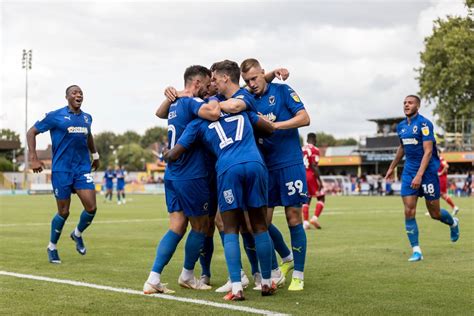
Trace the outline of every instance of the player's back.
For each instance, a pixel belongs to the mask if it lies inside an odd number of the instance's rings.
[[[170,149],[174,147],[178,139],[179,139],[189,123],[193,120],[198,117],[199,108],[204,104],[203,100],[199,98],[184,97],[176,100],[170,107],[168,117],[168,146]],[[165,180],[180,180],[201,178],[207,176],[207,171],[205,163],[205,158],[203,148],[197,144],[193,144],[177,161],[168,163],[165,172]]]
[[[305,167],[307,171],[312,170],[310,167],[310,164],[314,164],[318,165],[320,156],[319,148],[318,148],[312,144],[307,144],[302,147],[303,156],[303,160]]]
[[[246,162],[254,161],[264,164],[255,142],[252,125],[258,121],[258,117],[255,113],[249,112],[243,112],[236,114],[230,114],[222,112],[219,120],[214,122],[199,119],[194,121],[189,127],[189,134],[193,134],[193,130],[197,135],[187,135],[179,142],[187,148],[196,138],[200,138],[202,141],[217,158],[216,168],[217,174],[221,174],[233,165]]]
[[[270,170],[285,167],[303,162],[301,152],[298,129],[287,129],[277,130],[269,137],[259,139],[259,144],[262,150],[267,166]],[[256,110],[264,115],[272,122],[285,121],[294,117],[298,111],[305,108],[298,96],[288,85],[280,84],[270,83],[263,95],[255,98]]]
[[[433,143],[432,155],[428,166],[427,171],[432,172],[437,172],[439,165],[439,159],[436,146],[436,141],[434,135],[433,127],[432,123],[421,115],[418,114],[410,120],[409,124],[407,119],[400,122],[397,127],[397,132],[404,150],[405,158],[404,172],[415,173],[418,171],[424,154],[423,141],[432,141]]]

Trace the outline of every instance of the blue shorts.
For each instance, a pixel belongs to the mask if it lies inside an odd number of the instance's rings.
[[[190,217],[194,217],[208,215],[209,211],[209,202],[210,198],[209,195],[208,178],[197,178],[199,179],[183,180],[165,180],[165,192],[167,208],[169,213],[180,211],[183,211],[185,216]]]
[[[415,177],[416,173],[403,172],[402,175],[401,196],[416,196],[423,197],[427,200],[436,200],[440,198],[440,191],[439,178],[437,172],[430,172],[427,170],[422,178],[421,185],[419,189],[414,189],[410,186],[413,179]]]
[[[125,184],[125,182],[123,181],[117,181],[117,186],[116,190],[119,191],[120,191],[124,190]]]
[[[210,172],[209,173],[209,187],[210,193],[209,212],[209,216],[215,216],[217,212],[218,207],[217,186],[217,176],[215,171],[214,170]]]
[[[95,190],[95,186],[93,177],[91,173],[82,172],[78,173],[68,172],[53,172],[51,177],[54,195],[59,200],[65,200],[70,199],[71,193],[75,193],[75,190]]]
[[[218,184],[218,204],[221,212],[236,209],[248,210],[248,208],[257,208],[267,205],[267,171],[265,166],[258,162],[247,162],[232,166],[219,176],[217,180]]]
[[[110,182],[106,182],[105,186],[106,190],[113,190],[113,182],[109,183]]]
[[[299,206],[307,202],[308,199],[307,194],[306,172],[303,163],[272,170],[268,174],[268,179],[269,186],[268,193],[269,207],[282,206]]]

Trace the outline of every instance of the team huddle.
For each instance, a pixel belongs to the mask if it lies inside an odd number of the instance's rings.
[[[171,86],[165,90],[165,99],[156,111],[157,116],[168,121],[168,150],[163,154],[167,164],[165,172],[165,195],[170,224],[169,229],[159,241],[154,262],[143,289],[145,294],[175,292],[162,281],[163,270],[172,257],[189,224],[191,228],[186,240],[184,261],[178,284],[183,287],[195,290],[211,290],[211,264],[214,247],[214,232],[217,227],[224,250],[229,280],[215,291],[225,293],[224,300],[240,301],[245,299],[244,290],[251,282],[242,269],[240,235],[252,270],[253,288],[265,296],[272,295],[289,280],[288,291],[300,291],[304,290],[304,272],[307,243],[305,229],[321,227],[318,219],[324,209],[325,197],[318,169],[319,151],[316,147],[316,134],[309,133],[306,146],[301,149],[298,128],[310,124],[310,118],[298,94],[289,85],[273,83],[274,78],[286,79],[289,73],[284,69],[278,69],[266,74],[259,62],[251,57],[240,64],[229,60],[214,63],[210,69],[197,65],[188,67],[184,73],[184,89],[179,91]],[[67,106],[49,113],[27,132],[32,170],[39,172],[43,169],[36,155],[35,135],[50,130],[53,146],[52,184],[59,211],[52,220],[50,241],[47,250],[49,262],[61,263],[56,246],[69,213],[70,193],[77,193],[84,207],[79,223],[70,236],[81,256],[87,253],[81,233],[91,224],[97,210],[94,184],[91,172],[91,153],[93,171],[99,166],[99,155],[95,148],[91,131],[92,117],[80,109],[83,99],[82,90],[76,85],[66,88]],[[430,215],[448,225],[453,243],[459,238],[459,221],[439,206],[439,182],[437,175],[439,165],[432,124],[417,112],[421,101],[415,96],[407,96],[404,105],[406,120],[400,123],[398,130],[401,144],[386,176],[390,178],[402,157],[407,156],[402,177],[402,194],[405,210],[407,234],[414,253],[409,261],[422,261],[415,216],[417,196],[424,196]],[[274,207],[283,206],[291,239],[290,247],[286,244],[281,232],[272,222]],[[108,198],[112,197],[112,186],[107,184],[108,179],[113,179],[113,169],[105,174]],[[314,215],[309,219],[309,208],[312,196],[317,199]],[[126,203],[122,184],[117,201]],[[202,273],[197,278],[194,270],[199,260]],[[239,87],[240,77],[246,84],[245,88]],[[120,179],[125,176],[121,168]]]

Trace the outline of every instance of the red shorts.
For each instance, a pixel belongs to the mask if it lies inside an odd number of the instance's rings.
[[[442,194],[447,194],[447,177],[445,176],[441,176],[440,178],[439,176],[440,192]]]
[[[308,190],[308,197],[320,197],[325,195],[324,190],[322,187],[320,191],[320,189],[316,180],[314,176],[314,173],[310,171],[309,173],[307,170],[306,175]]]

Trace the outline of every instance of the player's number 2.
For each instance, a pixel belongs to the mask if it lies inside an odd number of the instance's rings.
[[[303,190],[303,183],[301,180],[297,180],[295,181],[293,183],[293,181],[285,183],[288,189],[288,195],[290,196],[295,194],[298,189],[298,193],[301,194]]]
[[[216,132],[221,142],[220,141],[219,147],[222,149],[227,146],[231,144],[235,141],[239,141],[242,140],[243,135],[244,123],[244,119],[242,115],[238,115],[234,116],[228,117],[224,119],[226,122],[230,122],[237,121],[237,125],[236,132],[234,140],[231,138],[227,137],[224,130],[222,126],[219,121],[209,124],[208,128],[210,129],[214,129]]]

